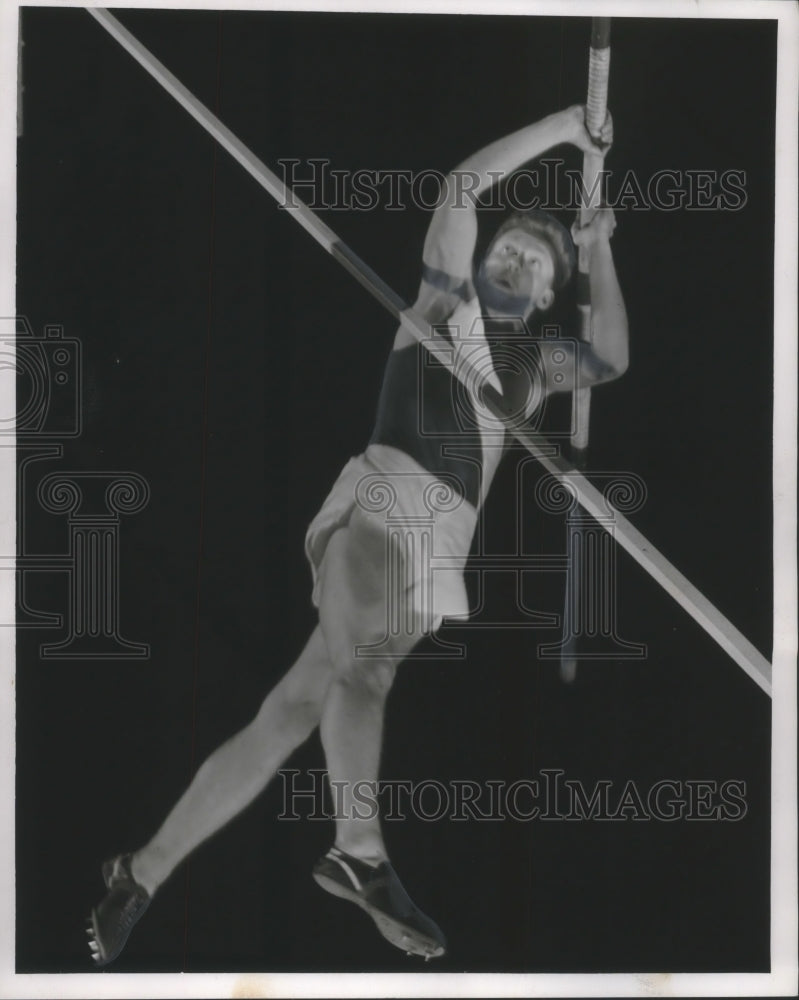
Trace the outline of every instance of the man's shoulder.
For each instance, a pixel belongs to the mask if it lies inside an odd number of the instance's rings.
[[[420,287],[415,308],[433,325],[447,324],[453,317],[462,315],[466,312],[479,312],[479,302],[475,288],[471,278],[434,268],[427,263],[423,263]]]
[[[422,267],[422,281],[424,285],[449,297],[459,301],[468,301],[476,297],[476,291],[471,276],[457,276],[423,262]]]
[[[447,340],[453,340],[453,333],[457,339],[481,320],[478,300],[466,301],[443,292],[438,292],[433,294],[419,296],[413,306],[413,311],[432,328],[432,332],[439,331]],[[393,346],[395,351],[415,342],[416,338],[403,326],[399,326]]]

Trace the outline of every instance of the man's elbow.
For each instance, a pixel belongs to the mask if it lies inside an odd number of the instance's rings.
[[[603,359],[603,374],[602,381],[613,381],[624,375],[629,366],[628,334],[626,324],[613,339],[610,349],[605,351]]]
[[[595,348],[582,351],[581,377],[582,387],[588,387],[614,381],[624,375],[629,366],[629,355],[626,349],[603,355],[598,354]]]
[[[611,362],[606,363],[603,367],[596,380],[596,384],[602,384],[614,381],[624,375],[629,366],[629,358],[625,356],[623,359],[615,359]]]
[[[457,275],[463,276],[471,273],[471,263],[478,232],[477,218],[474,209],[466,207],[456,210],[448,206],[440,206],[434,213],[427,231],[423,252],[423,259],[425,263],[436,269],[447,272],[457,272]]]
[[[613,360],[609,367],[611,371],[607,381],[612,381],[624,375],[629,367],[629,355],[626,350],[622,356]]]
[[[626,312],[623,307],[610,316],[597,309],[594,319],[592,342],[595,355],[595,360],[599,362],[596,374],[598,382],[613,381],[625,374],[629,366],[629,333]]]

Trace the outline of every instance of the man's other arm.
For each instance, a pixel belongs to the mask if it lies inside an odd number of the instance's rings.
[[[602,207],[587,226],[573,229],[574,243],[588,248],[592,338],[590,344],[571,344],[554,341],[540,342],[546,373],[547,389],[552,392],[565,391],[611,381],[619,377],[627,370],[629,359],[627,314],[614,263],[610,240],[616,225],[613,210]],[[577,352],[572,364],[556,363],[557,351]]]

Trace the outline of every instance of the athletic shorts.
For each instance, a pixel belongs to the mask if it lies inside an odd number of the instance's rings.
[[[306,533],[305,549],[313,574],[313,603],[318,608],[321,596],[320,573],[329,539],[338,528],[348,526],[351,531],[362,531],[364,541],[375,553],[377,564],[386,566],[386,586],[392,585],[402,597],[404,614],[410,608],[426,622],[425,631],[436,631],[444,618],[465,619],[470,613],[463,575],[477,520],[477,510],[444,479],[437,478],[404,453],[388,445],[370,444],[364,453],[351,459],[345,466]]]

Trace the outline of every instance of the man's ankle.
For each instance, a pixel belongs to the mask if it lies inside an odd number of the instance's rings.
[[[144,851],[136,852],[131,855],[130,868],[131,874],[135,882],[146,890],[149,896],[153,896],[161,883],[153,874],[146,861],[146,857],[142,856]]]
[[[343,853],[355,858],[373,867],[376,867],[389,859],[386,851],[384,845],[372,842],[366,843],[356,841],[351,843],[346,841],[337,839],[334,846]]]

